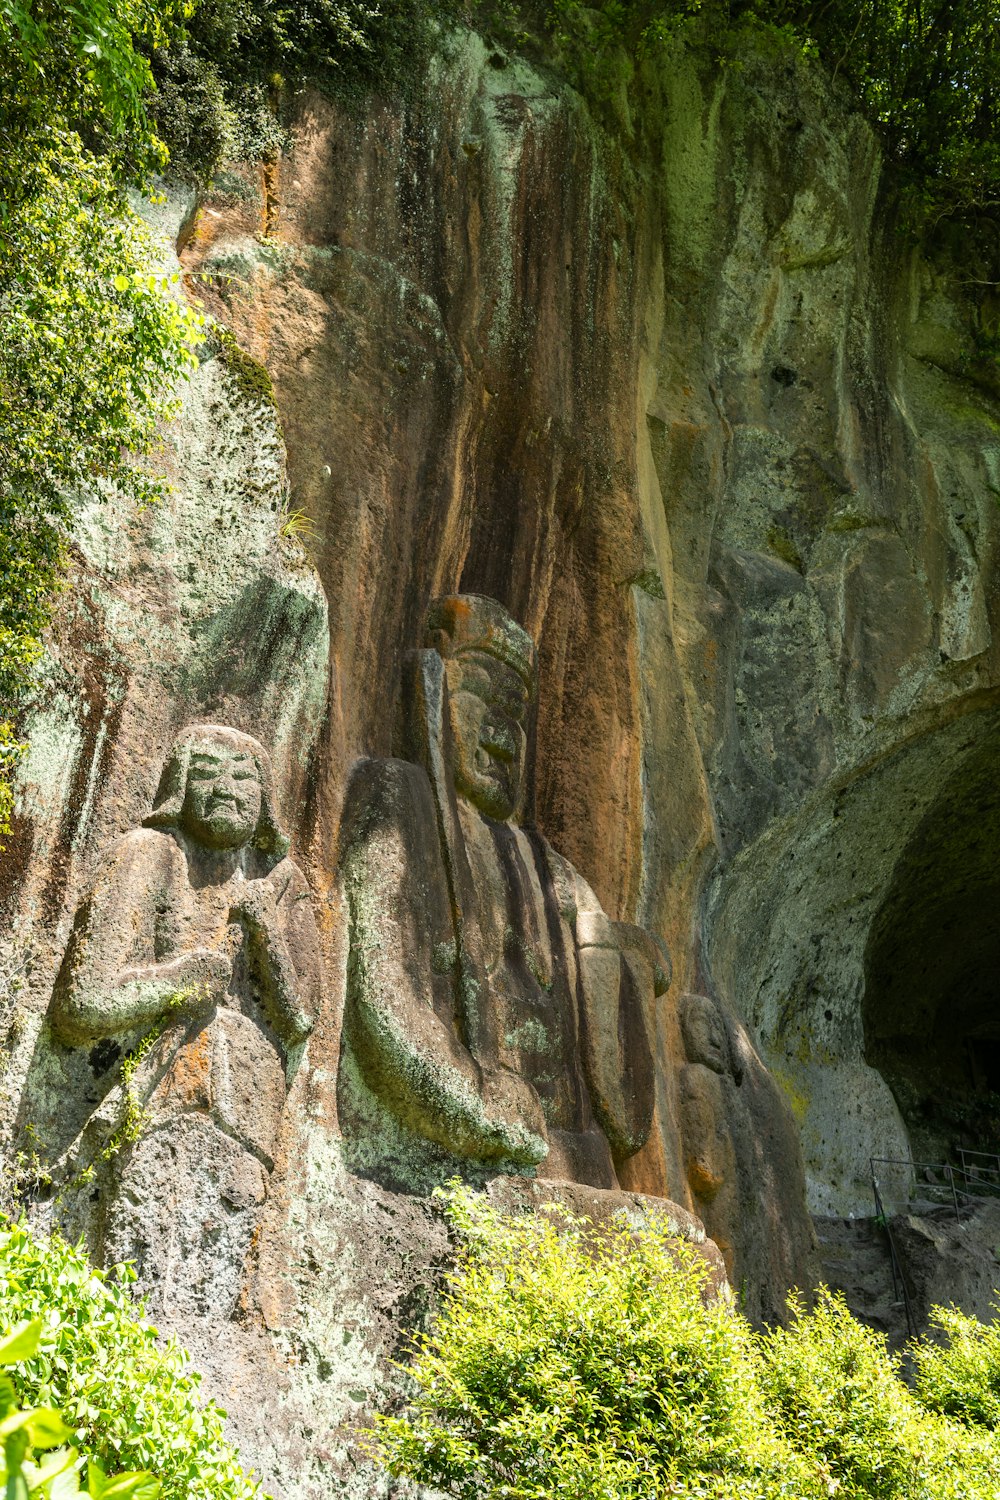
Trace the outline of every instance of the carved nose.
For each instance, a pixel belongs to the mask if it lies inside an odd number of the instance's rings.
[[[511,725],[502,719],[497,720],[486,717],[482,723],[480,733],[480,743],[496,758],[506,761],[514,760],[517,750],[517,733]]]

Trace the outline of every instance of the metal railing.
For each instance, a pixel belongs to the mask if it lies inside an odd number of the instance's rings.
[[[961,1219],[963,1208],[991,1197],[1000,1197],[1000,1154],[970,1151],[960,1148],[956,1152],[958,1163],[921,1162],[910,1159],[870,1158],[870,1165],[874,1187],[878,1167],[906,1168],[913,1184],[926,1199],[951,1206],[956,1218]],[[912,1187],[908,1196],[913,1196]]]
[[[960,1169],[965,1179],[974,1190],[977,1196],[1000,1196],[1000,1155],[978,1151],[968,1151],[960,1147],[956,1153],[960,1161]]]
[[[909,1334],[914,1337],[917,1330],[909,1293],[882,1193],[877,1168],[906,1168],[908,1183],[908,1198],[912,1199],[914,1186],[931,1201],[952,1209],[957,1220],[962,1218],[963,1210],[992,1197],[1000,1197],[1000,1154],[959,1149],[956,1163],[915,1162],[911,1159],[871,1157],[870,1164],[876,1220],[885,1231],[889,1248],[895,1300],[903,1302]]]
[[[918,1331],[909,1293],[892,1231],[889,1217],[882,1199],[877,1175],[875,1171],[876,1164],[883,1162],[890,1165],[905,1165],[905,1163],[893,1162],[888,1159],[871,1158],[871,1171],[876,1221],[884,1230],[888,1241],[895,1302],[903,1302],[908,1334],[911,1338],[915,1337]]]

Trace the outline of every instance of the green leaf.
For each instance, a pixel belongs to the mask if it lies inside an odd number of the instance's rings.
[[[50,1409],[39,1408],[20,1411],[15,1411],[0,1421],[0,1438],[5,1440],[14,1434],[23,1433],[26,1441],[35,1447],[43,1449],[54,1447],[66,1441],[73,1435],[58,1413]]]
[[[42,1450],[53,1448],[65,1443],[74,1435],[58,1412],[51,1409],[39,1408],[28,1414],[27,1434],[32,1447]]]
[[[74,1468],[68,1468],[57,1475],[47,1483],[44,1493],[47,1500],[74,1500],[83,1493],[80,1488],[79,1481],[79,1471]]]
[[[32,1466],[32,1476],[29,1482],[29,1489],[32,1493],[41,1490],[48,1500],[60,1500],[60,1497],[79,1495],[79,1456],[76,1448],[69,1448],[58,1453],[50,1454],[39,1467]]]
[[[100,1500],[156,1500],[161,1492],[161,1482],[153,1475],[146,1471],[121,1473],[107,1480],[100,1494]]]
[[[14,1364],[30,1358],[36,1353],[44,1327],[44,1319],[39,1317],[32,1320],[18,1324],[0,1339],[0,1365]]]

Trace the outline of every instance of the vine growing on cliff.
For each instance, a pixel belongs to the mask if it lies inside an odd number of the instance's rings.
[[[146,501],[162,490],[155,476],[135,466],[132,455],[148,453],[155,444],[159,422],[175,409],[175,381],[192,355],[199,320],[175,295],[168,277],[153,274],[155,251],[150,234],[126,198],[126,185],[143,182],[165,155],[146,118],[143,103],[152,75],[137,46],[139,40],[166,41],[171,20],[180,20],[180,3],[157,5],[137,0],[0,0],[0,457],[0,832],[9,831],[12,771],[25,746],[16,728],[63,568],[75,498],[82,486],[115,485]]]

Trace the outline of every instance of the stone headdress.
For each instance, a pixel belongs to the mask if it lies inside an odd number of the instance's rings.
[[[446,659],[472,652],[487,654],[503,662],[515,671],[524,683],[530,696],[535,691],[537,654],[533,639],[509,614],[499,602],[489,597],[471,594],[441,596],[430,604],[426,620],[426,643]]]
[[[289,840],[278,821],[271,761],[263,747],[255,738],[225,726],[210,724],[194,724],[187,727],[176,736],[164,764],[152,811],[143,821],[146,827],[173,828],[178,826],[185,799],[190,758],[195,749],[221,747],[250,756],[255,763],[261,790],[261,810],[256,829],[248,844],[276,863],[288,852]]]

